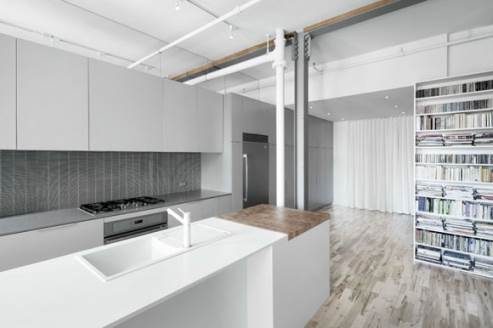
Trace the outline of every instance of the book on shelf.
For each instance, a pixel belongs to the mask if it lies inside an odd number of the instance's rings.
[[[417,114],[451,113],[459,111],[477,110],[491,108],[493,107],[493,99],[489,98],[483,98],[483,99],[468,101],[464,101],[454,102],[442,104],[434,104],[422,106],[417,106]]]
[[[487,154],[444,154],[422,153],[416,153],[416,164],[431,163],[439,165],[442,164],[475,164],[473,165],[482,164],[493,164],[493,155]]]
[[[489,220],[493,220],[493,204],[475,203],[464,201],[462,205],[462,216],[467,217],[474,219]]]
[[[418,243],[422,243],[431,246],[441,247],[446,249],[475,254],[488,257],[493,256],[493,242],[488,240],[479,239],[474,237],[469,237],[423,230],[416,230],[415,238]]]
[[[493,112],[482,112],[478,113],[461,113],[445,116],[417,116],[416,129],[419,130],[435,130],[458,129],[485,128],[489,128],[493,126]]]
[[[448,95],[461,94],[475,92],[484,91],[493,89],[493,80],[485,80],[482,81],[463,83],[444,86],[416,90],[416,98],[422,98],[442,96]]]
[[[451,166],[420,166],[419,163],[416,167],[416,175],[418,179],[433,180],[445,180],[450,181],[473,182],[493,182],[493,167],[487,166],[461,166],[457,167]]]

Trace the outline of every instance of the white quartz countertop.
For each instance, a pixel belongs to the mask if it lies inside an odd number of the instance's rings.
[[[198,283],[216,273],[281,240],[287,241],[287,234],[257,228],[216,218],[210,218],[196,222],[231,232],[230,236],[216,242],[155,264],[106,282],[99,278],[80,262],[77,253],[6,271],[0,273],[0,327],[103,327],[118,324]]]

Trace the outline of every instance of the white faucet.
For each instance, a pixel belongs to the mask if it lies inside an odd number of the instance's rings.
[[[182,217],[172,209],[168,208],[167,212],[177,220],[183,225],[183,230],[184,234],[183,239],[183,247],[187,248],[191,247],[191,231],[190,227],[191,225],[190,212],[185,212],[178,208],[178,212],[179,210],[182,214],[184,216]]]

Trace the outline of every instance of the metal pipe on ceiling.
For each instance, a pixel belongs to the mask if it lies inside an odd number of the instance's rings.
[[[237,15],[252,6],[262,1],[263,0],[252,0],[244,4],[236,7],[231,11],[196,29],[179,38],[156,51],[155,51],[150,54],[145,56],[128,66],[129,70],[137,66],[147,60],[181,43],[202,32],[232,17]]]

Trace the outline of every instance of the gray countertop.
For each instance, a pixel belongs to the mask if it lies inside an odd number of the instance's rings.
[[[43,212],[0,218],[0,236],[41,229],[91,220],[100,219],[132,212],[137,212],[154,208],[167,207],[179,204],[213,198],[229,195],[230,193],[202,189],[194,191],[168,194],[166,195],[152,195],[155,197],[164,199],[165,203],[158,204],[137,209],[124,210],[110,213],[106,213],[98,215],[91,215],[77,208],[64,209],[51,211]]]

